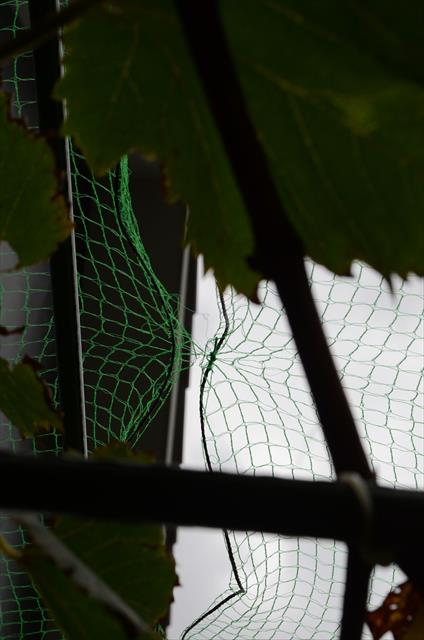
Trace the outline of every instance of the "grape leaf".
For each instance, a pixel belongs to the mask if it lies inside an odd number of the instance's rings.
[[[113,640],[126,640],[131,637],[140,640],[158,640],[159,636],[151,631],[146,623],[107,585],[96,575],[51,532],[33,516],[16,516],[17,522],[26,528],[32,541],[24,550],[20,561],[31,577],[67,638],[74,640],[98,638],[109,638]]]
[[[372,634],[374,640],[379,640],[383,635],[389,631],[393,633],[394,640],[420,640],[424,635],[424,605],[421,596],[410,581],[408,581],[398,586],[394,591],[389,593],[380,607],[374,611],[367,613],[366,620]]]
[[[137,150],[145,156],[161,160],[164,164],[164,185],[168,190],[168,197],[174,199],[182,195],[189,204],[190,214],[187,239],[195,251],[204,254],[206,268],[214,266],[218,280],[222,287],[231,282],[242,291],[253,293],[259,276],[247,267],[246,259],[253,252],[253,236],[219,136],[215,129],[185,46],[171,0],[142,0],[138,2],[109,3],[86,14],[79,22],[65,30],[65,73],[56,90],[56,97],[66,98],[68,111],[65,132],[74,136],[94,171],[100,173],[113,166],[128,150]],[[87,69],[91,79],[87,83]]]
[[[274,180],[292,223],[302,238],[308,255],[337,273],[347,273],[354,258],[364,260],[388,277],[394,271],[405,277],[408,272],[424,273],[424,88],[409,78],[408,63],[398,53],[411,42],[410,31],[422,35],[424,19],[421,2],[415,1],[407,5],[421,18],[414,24],[409,13],[408,32],[402,19],[398,34],[390,16],[399,5],[392,1],[373,3],[355,2],[348,5],[332,0],[317,3],[293,0],[246,0],[241,8],[238,0],[227,0],[221,3],[224,22],[250,111],[268,157]],[[424,59],[424,40],[416,38],[412,50]]]
[[[26,130],[22,122],[9,119],[8,114],[9,105],[6,96],[0,93],[0,164],[2,168],[2,182],[0,196],[0,241],[7,241],[17,255],[18,268],[45,260],[54,252],[58,244],[70,234],[72,225],[68,217],[63,197],[58,195],[58,185],[53,154],[45,140]]]
[[[59,518],[54,528],[54,533],[74,553],[115,591],[127,604],[149,624],[153,626],[166,614],[172,597],[172,590],[177,581],[174,560],[165,547],[163,528],[159,525],[144,525],[103,520],[81,519],[64,516]],[[113,443],[99,448],[93,452],[92,457],[97,460],[112,460],[119,464],[130,462],[142,464],[152,461],[144,452],[134,452],[126,443]]]
[[[142,620],[143,632],[136,636],[139,640],[156,640],[160,637],[151,629],[167,612],[172,596],[172,589],[177,582],[174,560],[165,547],[163,528],[158,525],[148,525],[62,516],[53,523],[51,532],[32,524],[30,531],[33,543],[24,548],[22,562],[32,577],[59,625],[70,638],[104,637],[119,640],[129,637],[126,632],[133,633],[138,624],[137,620]],[[98,460],[115,460],[117,464],[136,463],[144,464],[151,459],[140,451],[135,453],[124,443],[114,443],[95,450],[91,457]]]
[[[63,431],[61,415],[52,407],[48,388],[42,380],[37,376],[36,371],[38,367],[34,361],[27,357],[23,361],[12,368],[6,360],[0,358],[0,409],[20,432],[22,437],[33,436],[40,432],[55,429]]]
[[[121,463],[127,461],[133,463],[147,464],[155,462],[155,459],[153,455],[144,451],[139,450],[135,451],[125,442],[119,441],[114,441],[106,445],[97,447],[92,454],[92,458],[98,461],[107,460],[113,460]]]
[[[55,522],[52,529],[56,537],[77,557],[115,592],[132,610],[150,625],[154,626],[167,612],[172,598],[172,590],[177,582],[174,559],[165,547],[163,527],[159,525],[142,524],[61,516]],[[151,462],[151,457],[141,451],[134,452],[127,444],[119,442],[97,448],[92,454],[93,459],[101,461],[110,460],[122,465],[128,462],[143,464]]]
[[[337,273],[348,273],[353,259],[365,260],[388,278],[393,271],[405,277],[409,272],[424,273],[424,97],[422,65],[410,61],[424,58],[424,42],[416,35],[422,32],[423,12],[418,12],[418,0],[410,5],[417,24],[403,19],[393,28],[394,1],[378,2],[370,11],[364,2],[349,3],[349,9],[335,0],[318,3],[290,0],[225,0],[220,3],[221,13],[251,117],[265,151],[275,184],[290,220],[301,237],[307,254]],[[70,110],[65,130],[76,137],[95,171],[106,171],[128,150],[137,150],[163,160],[173,193],[184,197],[190,208],[188,239],[205,258],[206,267],[213,266],[220,285],[233,284],[238,290],[252,295],[258,276],[249,269],[246,260],[253,250],[252,230],[222,146],[184,44],[171,0],[129,0],[91,12],[66,31],[66,72],[55,93],[66,100]],[[88,64],[92,82],[86,82]]]
[[[173,588],[176,582],[174,563],[164,546],[162,528],[158,526],[74,518],[64,516],[59,519],[54,529],[54,533],[76,555],[123,599],[128,605],[150,625],[154,625],[167,612]]]

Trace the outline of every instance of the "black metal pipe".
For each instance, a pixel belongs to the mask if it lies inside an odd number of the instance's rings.
[[[305,273],[303,247],[282,205],[264,152],[249,115],[219,15],[217,0],[175,0],[185,37],[216,124],[218,128],[239,188],[251,221],[256,241],[255,265],[264,276],[275,281],[280,294],[317,408],[336,472],[354,471],[366,478],[372,478],[373,474],[359,438],[351,412],[326,341]]]
[[[0,497],[0,509],[72,514],[81,516],[115,518],[123,520],[161,522],[179,525],[262,531],[291,536],[307,536],[343,540],[350,544],[360,539],[362,528],[362,514],[356,496],[344,482],[324,482],[287,480],[266,476],[244,476],[233,474],[183,470],[162,465],[146,465],[64,459],[45,456],[39,458],[0,452],[0,484],[3,488]],[[369,482],[368,487],[374,507],[373,540],[386,546],[418,548],[424,538],[424,496],[422,492],[384,488]],[[414,522],[414,527],[406,527],[404,522]]]
[[[54,313],[60,398],[60,403],[64,416],[64,425],[65,431],[64,446],[85,452],[85,425],[81,360],[80,356],[81,342],[79,326],[79,312],[75,265],[76,261],[74,240],[72,236],[59,246],[50,263]],[[39,131],[46,135],[55,156],[57,169],[62,182],[62,190],[69,205],[71,202],[66,145],[65,140],[59,136],[64,116],[62,103],[52,99],[52,90],[61,75],[60,44],[58,32],[54,37],[36,47],[33,53],[36,79]],[[56,13],[56,0],[29,0],[29,7],[31,26],[35,29],[49,17]]]

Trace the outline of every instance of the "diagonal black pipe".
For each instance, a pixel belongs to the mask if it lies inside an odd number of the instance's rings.
[[[337,475],[345,471],[354,471],[369,480],[374,476],[364,451],[324,335],[305,272],[303,247],[285,212],[279,198],[265,154],[251,122],[218,11],[218,0],[174,0],[188,45],[211,111],[219,131],[253,227],[256,241],[256,249],[253,264],[266,277],[275,281],[284,306],[315,402]],[[351,563],[348,596],[344,603],[345,627],[354,616],[359,626],[363,617],[357,618],[358,610],[363,606],[368,579],[363,571],[359,575]],[[424,592],[422,555],[417,546],[406,544],[396,550],[395,559],[418,588]],[[357,586],[353,606],[349,601],[350,595]],[[388,519],[390,520],[390,506],[386,505]]]
[[[373,474],[364,451],[321,326],[305,272],[303,246],[287,217],[278,195],[266,157],[250,118],[220,18],[217,0],[175,0],[175,4],[189,48],[211,111],[221,135],[232,169],[251,221],[256,240],[255,265],[265,277],[275,281],[284,306],[315,402],[336,472],[355,471],[365,478],[372,478]]]

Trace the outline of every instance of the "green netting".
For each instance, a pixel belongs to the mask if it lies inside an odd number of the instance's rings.
[[[206,463],[211,469],[246,474],[267,474],[298,479],[327,480],[334,477],[328,451],[296,348],[273,283],[262,283],[259,294],[261,306],[254,304],[228,290],[218,302],[220,309],[220,326],[207,345],[203,365],[201,415]],[[309,263],[308,268],[316,302],[366,449],[381,484],[422,489],[424,485],[423,396],[422,391],[423,321],[423,281],[414,277],[405,283],[396,278],[393,295],[386,281],[365,265],[355,264],[353,278],[336,277],[323,268]],[[229,533],[226,541],[230,558],[235,566],[228,588],[182,637],[194,639],[328,640],[338,637],[347,555],[344,545],[329,541],[291,538],[253,533]],[[392,586],[402,581],[401,573],[393,567],[377,569],[373,577],[370,606],[378,605]],[[274,507],[284,517],[283,503]]]
[[[87,171],[82,158],[69,143],[74,216],[76,225],[76,243],[88,450],[112,440],[125,440],[135,445],[167,399],[175,377],[188,359],[190,341],[178,321],[178,299],[167,292],[154,273],[142,243],[129,192],[130,173],[127,159],[123,158],[118,168],[99,181]],[[1,355],[14,363],[28,353],[43,365],[42,374],[52,390],[54,401],[58,402],[58,386],[52,299],[49,264],[45,264],[21,271],[2,274],[0,286],[0,324],[11,327],[25,325],[24,333],[0,340]],[[1,557],[0,606],[0,637],[5,640],[9,638],[54,638],[62,636],[52,625],[27,577],[14,562]],[[3,72],[3,88],[11,94],[13,115],[24,119],[31,128],[37,124],[34,72],[31,54],[24,54],[13,61]],[[0,418],[0,446],[7,450],[60,453],[62,447],[61,435],[43,435],[31,441],[23,441],[5,417]],[[0,37],[9,36],[28,26],[28,8],[25,0],[0,1]],[[23,532],[4,517],[0,521],[1,532],[12,546],[21,546],[24,541]],[[15,254],[3,242],[0,255],[1,272],[15,264]]]
[[[43,362],[43,374],[55,390],[56,363],[52,322],[52,306],[49,267],[43,264],[18,272],[2,273],[0,284],[0,324],[11,327],[25,325],[24,333],[0,340],[0,355],[12,362],[20,360],[25,353]],[[36,593],[33,589],[26,573],[22,572],[17,564],[4,557],[0,557],[0,637],[5,639],[57,637]],[[3,87],[12,96],[12,114],[16,117],[24,117],[32,127],[36,117],[32,58],[31,54],[25,54],[13,60],[2,72]],[[39,453],[43,451],[58,452],[61,446],[61,437],[53,435],[42,436],[34,441],[22,441],[15,430],[5,417],[0,414],[0,445],[2,449]],[[27,22],[27,11],[26,2],[14,0],[0,3],[0,38],[8,37],[24,27]],[[1,534],[14,546],[20,546],[25,542],[23,532],[12,522],[2,515],[0,519]],[[3,243],[0,247],[0,268],[2,272],[15,264],[15,254]]]
[[[101,182],[88,174],[76,150],[70,149],[79,279],[83,357],[89,449],[112,439],[129,439],[135,443],[159,409],[171,387],[176,365],[189,347],[186,335],[180,343],[176,314],[177,301],[165,291],[154,274],[142,244],[129,199],[129,174],[126,159]],[[220,301],[221,325],[204,350],[203,371],[210,365],[202,393],[205,447],[213,469],[252,473],[268,473],[296,478],[330,479],[333,473],[311,397],[287,323],[272,285],[262,284],[260,307],[228,291],[224,299],[227,321]],[[382,483],[423,488],[422,396],[419,392],[422,345],[422,292],[419,280],[406,284],[396,283],[394,296],[380,277],[363,265],[356,265],[353,279],[337,278],[315,265],[310,265],[310,275],[325,328],[366,447]],[[346,558],[344,546],[327,541],[302,540],[248,533],[228,534],[228,543],[236,568],[227,592],[215,599],[215,610],[187,631],[186,639],[214,638],[323,640],[337,637]],[[56,395],[56,366],[49,267],[45,264],[22,272],[2,275],[1,325],[27,325],[23,336],[12,336],[0,342],[3,356],[14,362],[26,352],[43,362],[45,376]],[[0,638],[55,638],[61,635],[51,626],[36,594],[15,564],[2,559]],[[31,56],[19,56],[5,73],[4,84],[14,97],[14,113],[34,123],[35,105]],[[0,425],[0,446],[7,449],[60,452],[61,437],[48,435],[23,443],[6,419]],[[27,23],[25,0],[0,1],[1,32],[14,33]],[[398,578],[393,568],[375,572],[371,601],[375,604]],[[23,534],[4,518],[0,525],[10,544],[21,545]],[[14,255],[5,247],[1,257],[2,270],[13,263]],[[225,338],[216,350],[225,328]],[[241,588],[242,592],[223,603]]]
[[[76,230],[83,360],[89,449],[113,438],[137,442],[166,399],[172,386],[176,362],[182,362],[182,352],[190,350],[188,338],[178,339],[177,299],[167,292],[155,275],[141,241],[137,224],[131,206],[128,164],[126,159],[122,159],[118,173],[110,172],[106,180],[100,182],[80,172],[81,164],[79,155],[73,151],[71,155],[73,183],[74,213],[77,225]]]

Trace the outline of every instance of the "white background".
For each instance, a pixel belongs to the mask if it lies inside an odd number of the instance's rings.
[[[420,376],[423,362],[422,329],[423,281],[413,276],[406,285],[396,278],[393,293],[372,269],[356,267],[354,278],[336,278],[326,270],[315,265],[312,276],[315,296],[338,367],[345,375],[344,381],[362,435],[366,438],[381,482],[391,485],[423,488],[422,383]],[[168,635],[169,640],[177,640],[186,627],[228,589],[231,571],[221,531],[180,528],[175,549],[180,585],[174,592],[175,598]],[[343,590],[343,549],[328,541],[317,550],[318,564],[313,560],[315,544],[304,540],[297,559],[301,569],[298,579],[291,582],[291,589],[297,591],[300,607],[303,593],[310,593],[307,580],[314,583],[334,559],[336,553],[339,572],[333,585],[332,606],[324,613],[325,594],[314,593],[308,602],[309,617],[305,617],[303,627],[295,624],[277,632],[273,623],[256,636],[265,640],[309,640],[312,636],[318,640],[336,637],[337,622],[340,618],[340,600]],[[308,471],[296,472],[317,452],[309,477],[329,478],[330,468],[320,449],[322,439],[310,417],[309,401],[302,404],[302,394],[309,394],[301,369],[295,369],[287,380],[287,389],[294,385],[301,414],[305,413],[307,423],[301,426],[316,443],[315,450],[303,451],[301,444],[289,458],[286,470],[282,459],[277,474],[308,478]],[[201,364],[198,357],[191,370],[190,385],[187,394],[183,461],[185,467],[204,469],[198,410]],[[199,277],[196,315],[194,319],[193,341],[204,350],[208,340],[215,336],[220,321],[213,276]],[[380,570],[373,587],[372,605],[376,607],[390,587],[391,580],[402,581],[402,576],[389,569]],[[252,631],[237,631],[217,620],[223,631],[216,635],[216,626],[211,626],[210,637],[250,639]],[[283,562],[299,544],[295,540],[285,543]],[[292,425],[287,447],[301,441]],[[232,343],[243,349],[243,332],[233,334]],[[217,433],[219,429],[219,413],[211,419],[212,428]],[[322,623],[315,635],[314,624],[328,616],[328,628]],[[234,470],[235,458],[229,458],[225,470]],[[199,627],[199,635],[193,632],[192,638],[209,638]],[[225,406],[225,383],[219,401]],[[368,377],[370,381],[365,392],[361,383]],[[272,300],[268,307],[278,307],[278,300]],[[247,303],[238,299],[238,311]],[[296,614],[296,605],[285,615]],[[274,542],[267,539],[267,553]],[[267,316],[262,314],[260,320],[267,325]],[[225,458],[226,448],[220,450],[220,457]],[[260,472],[271,472],[266,465]],[[417,395],[417,380],[422,390]],[[267,311],[270,324],[272,311]],[[365,630],[364,637],[371,637]]]

